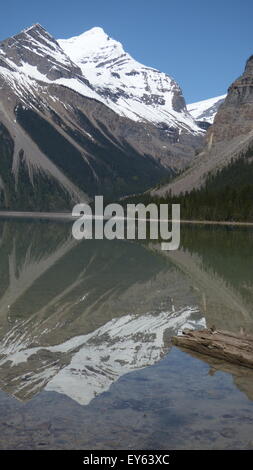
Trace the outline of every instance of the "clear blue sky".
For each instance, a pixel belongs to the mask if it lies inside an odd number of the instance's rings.
[[[71,37],[95,26],[103,27],[109,35],[123,43],[125,50],[142,63],[159,69],[174,77],[182,87],[187,103],[219,95],[225,93],[230,83],[241,74],[246,60],[253,52],[253,0],[201,0],[91,0],[39,0],[28,1],[7,0],[1,3],[0,24],[0,39],[3,39],[38,21],[56,38]]]

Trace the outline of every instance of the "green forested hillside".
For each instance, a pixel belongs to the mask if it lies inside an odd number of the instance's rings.
[[[160,197],[152,197],[148,194],[142,195],[141,197],[131,198],[131,202],[142,202],[146,204],[150,202],[163,203],[181,203],[181,219],[209,220],[226,221],[253,221],[253,149],[249,149],[246,153],[236,160],[232,160],[230,164],[220,170],[214,175],[209,175],[204,187],[178,196],[171,196],[170,192],[166,196]]]

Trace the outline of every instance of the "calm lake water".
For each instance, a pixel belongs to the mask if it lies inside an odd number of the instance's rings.
[[[121,241],[92,241],[76,242],[71,235],[71,224],[66,223],[14,221],[0,221],[0,449],[253,449],[253,371],[184,352],[171,346],[171,337],[186,327],[198,328],[212,326],[237,332],[242,328],[253,334],[253,230],[244,228],[183,226],[180,251],[161,253],[159,244]]]

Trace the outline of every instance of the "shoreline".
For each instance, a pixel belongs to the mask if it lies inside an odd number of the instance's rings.
[[[0,211],[0,219],[3,218],[32,219],[55,220],[72,220],[79,217],[72,216],[72,214],[67,212],[66,213],[42,212],[30,212],[26,211],[22,212],[16,211]],[[249,222],[245,221],[246,222],[230,221],[217,221],[207,220],[209,221],[201,220],[187,220],[181,219],[179,223],[186,224],[211,225],[239,226],[253,226],[253,222]]]
[[[11,218],[21,219],[33,219],[54,220],[71,220],[74,218],[71,213],[64,213],[42,212],[34,212],[26,211],[22,212],[16,211],[0,211],[0,218],[6,218],[13,219]]]
[[[193,224],[212,225],[218,225],[237,226],[253,226],[253,222],[249,222],[227,221],[211,221],[193,220],[182,220],[179,222],[186,224]]]

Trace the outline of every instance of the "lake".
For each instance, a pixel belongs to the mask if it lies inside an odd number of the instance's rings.
[[[253,370],[238,367],[181,350],[171,345],[171,337],[186,328],[214,327],[239,332],[242,327],[246,332],[253,333],[253,230],[249,228],[212,226],[182,226],[180,250],[172,252],[161,251],[159,243],[151,242],[88,240],[79,243],[71,236],[71,223],[61,222],[0,220],[0,449],[253,449]]]

